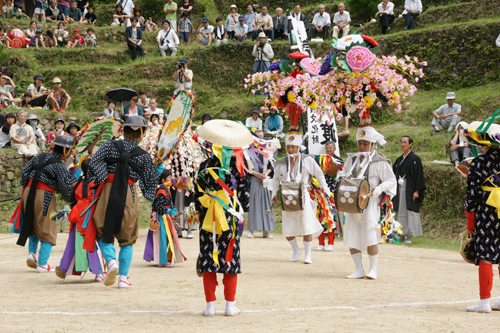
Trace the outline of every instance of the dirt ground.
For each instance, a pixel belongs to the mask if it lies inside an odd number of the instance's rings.
[[[237,305],[243,313],[234,317],[224,317],[224,300],[221,275],[217,292],[217,316],[210,318],[202,317],[201,312],[205,305],[202,281],[195,273],[195,261],[198,249],[197,231],[193,240],[181,239],[181,246],[189,260],[172,268],[160,268],[146,262],[142,258],[147,230],[142,228],[139,240],[135,246],[133,260],[129,275],[132,288],[124,290],[94,282],[90,272],[82,279],[73,275],[62,281],[52,273],[39,274],[25,265],[28,249],[15,245],[16,237],[11,234],[0,234],[0,300],[0,332],[77,332],[81,331],[140,332],[208,332],[217,331],[254,332],[498,332],[499,312],[487,314],[466,313],[465,308],[478,300],[477,269],[463,260],[458,252],[389,245],[381,246],[378,268],[378,280],[349,280],[344,277],[355,270],[347,248],[337,241],[333,252],[313,252],[313,265],[303,265],[304,253],[296,263],[288,262],[292,250],[284,238],[276,234],[273,239],[242,239],[242,273],[238,277]],[[48,264],[57,265],[64,249],[67,237],[65,233],[58,236],[58,245],[54,247]],[[492,297],[498,296],[500,290],[496,277]],[[368,258],[363,256],[365,270],[368,266]]]

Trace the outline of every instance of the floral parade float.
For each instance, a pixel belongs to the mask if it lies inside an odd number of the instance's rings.
[[[345,130],[337,135],[340,139],[346,139],[349,135],[348,120],[356,111],[360,118],[360,126],[371,126],[370,110],[374,107],[380,108],[384,105],[393,106],[396,113],[401,113],[403,106],[408,106],[409,102],[404,102],[409,96],[413,96],[418,89],[409,80],[416,82],[424,75],[422,67],[427,66],[426,62],[407,56],[403,59],[392,56],[376,56],[381,47],[372,37],[354,33],[339,39],[335,39],[332,45],[334,49],[324,58],[312,58],[308,54],[297,51],[291,53],[284,59],[275,60],[270,66],[268,72],[256,73],[245,78],[245,88],[250,87],[252,94],[266,94],[265,104],[261,109],[268,114],[271,109],[284,112],[291,121],[290,132],[298,133],[300,115],[308,110],[316,114],[328,124],[345,118]],[[400,224],[394,219],[395,214],[389,196],[384,196],[380,202],[381,214],[380,224],[384,242],[399,242],[398,236],[401,232]],[[334,206],[333,198],[329,199]]]

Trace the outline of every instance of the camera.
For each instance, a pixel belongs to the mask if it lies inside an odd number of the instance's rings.
[[[179,70],[183,68],[185,66],[181,63],[180,62],[177,66],[177,70],[178,68]]]
[[[264,46],[264,42],[259,42],[259,48],[263,48]]]

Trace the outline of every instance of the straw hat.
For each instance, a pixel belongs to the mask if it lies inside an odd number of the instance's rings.
[[[233,121],[221,119],[218,119],[207,122],[199,128],[198,133],[200,138],[213,144],[222,146],[235,148],[236,147],[246,147],[253,143],[254,139],[250,131],[242,124]]]

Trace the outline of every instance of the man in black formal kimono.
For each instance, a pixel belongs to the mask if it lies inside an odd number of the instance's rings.
[[[393,206],[396,213],[396,220],[403,226],[403,233],[400,238],[404,242],[406,237],[406,243],[412,243],[412,236],[422,236],[422,230],[419,212],[425,195],[425,183],[423,167],[419,156],[412,152],[413,140],[410,136],[403,136],[400,142],[403,153],[396,161],[393,165],[393,171],[398,181],[397,195],[393,199]]]

